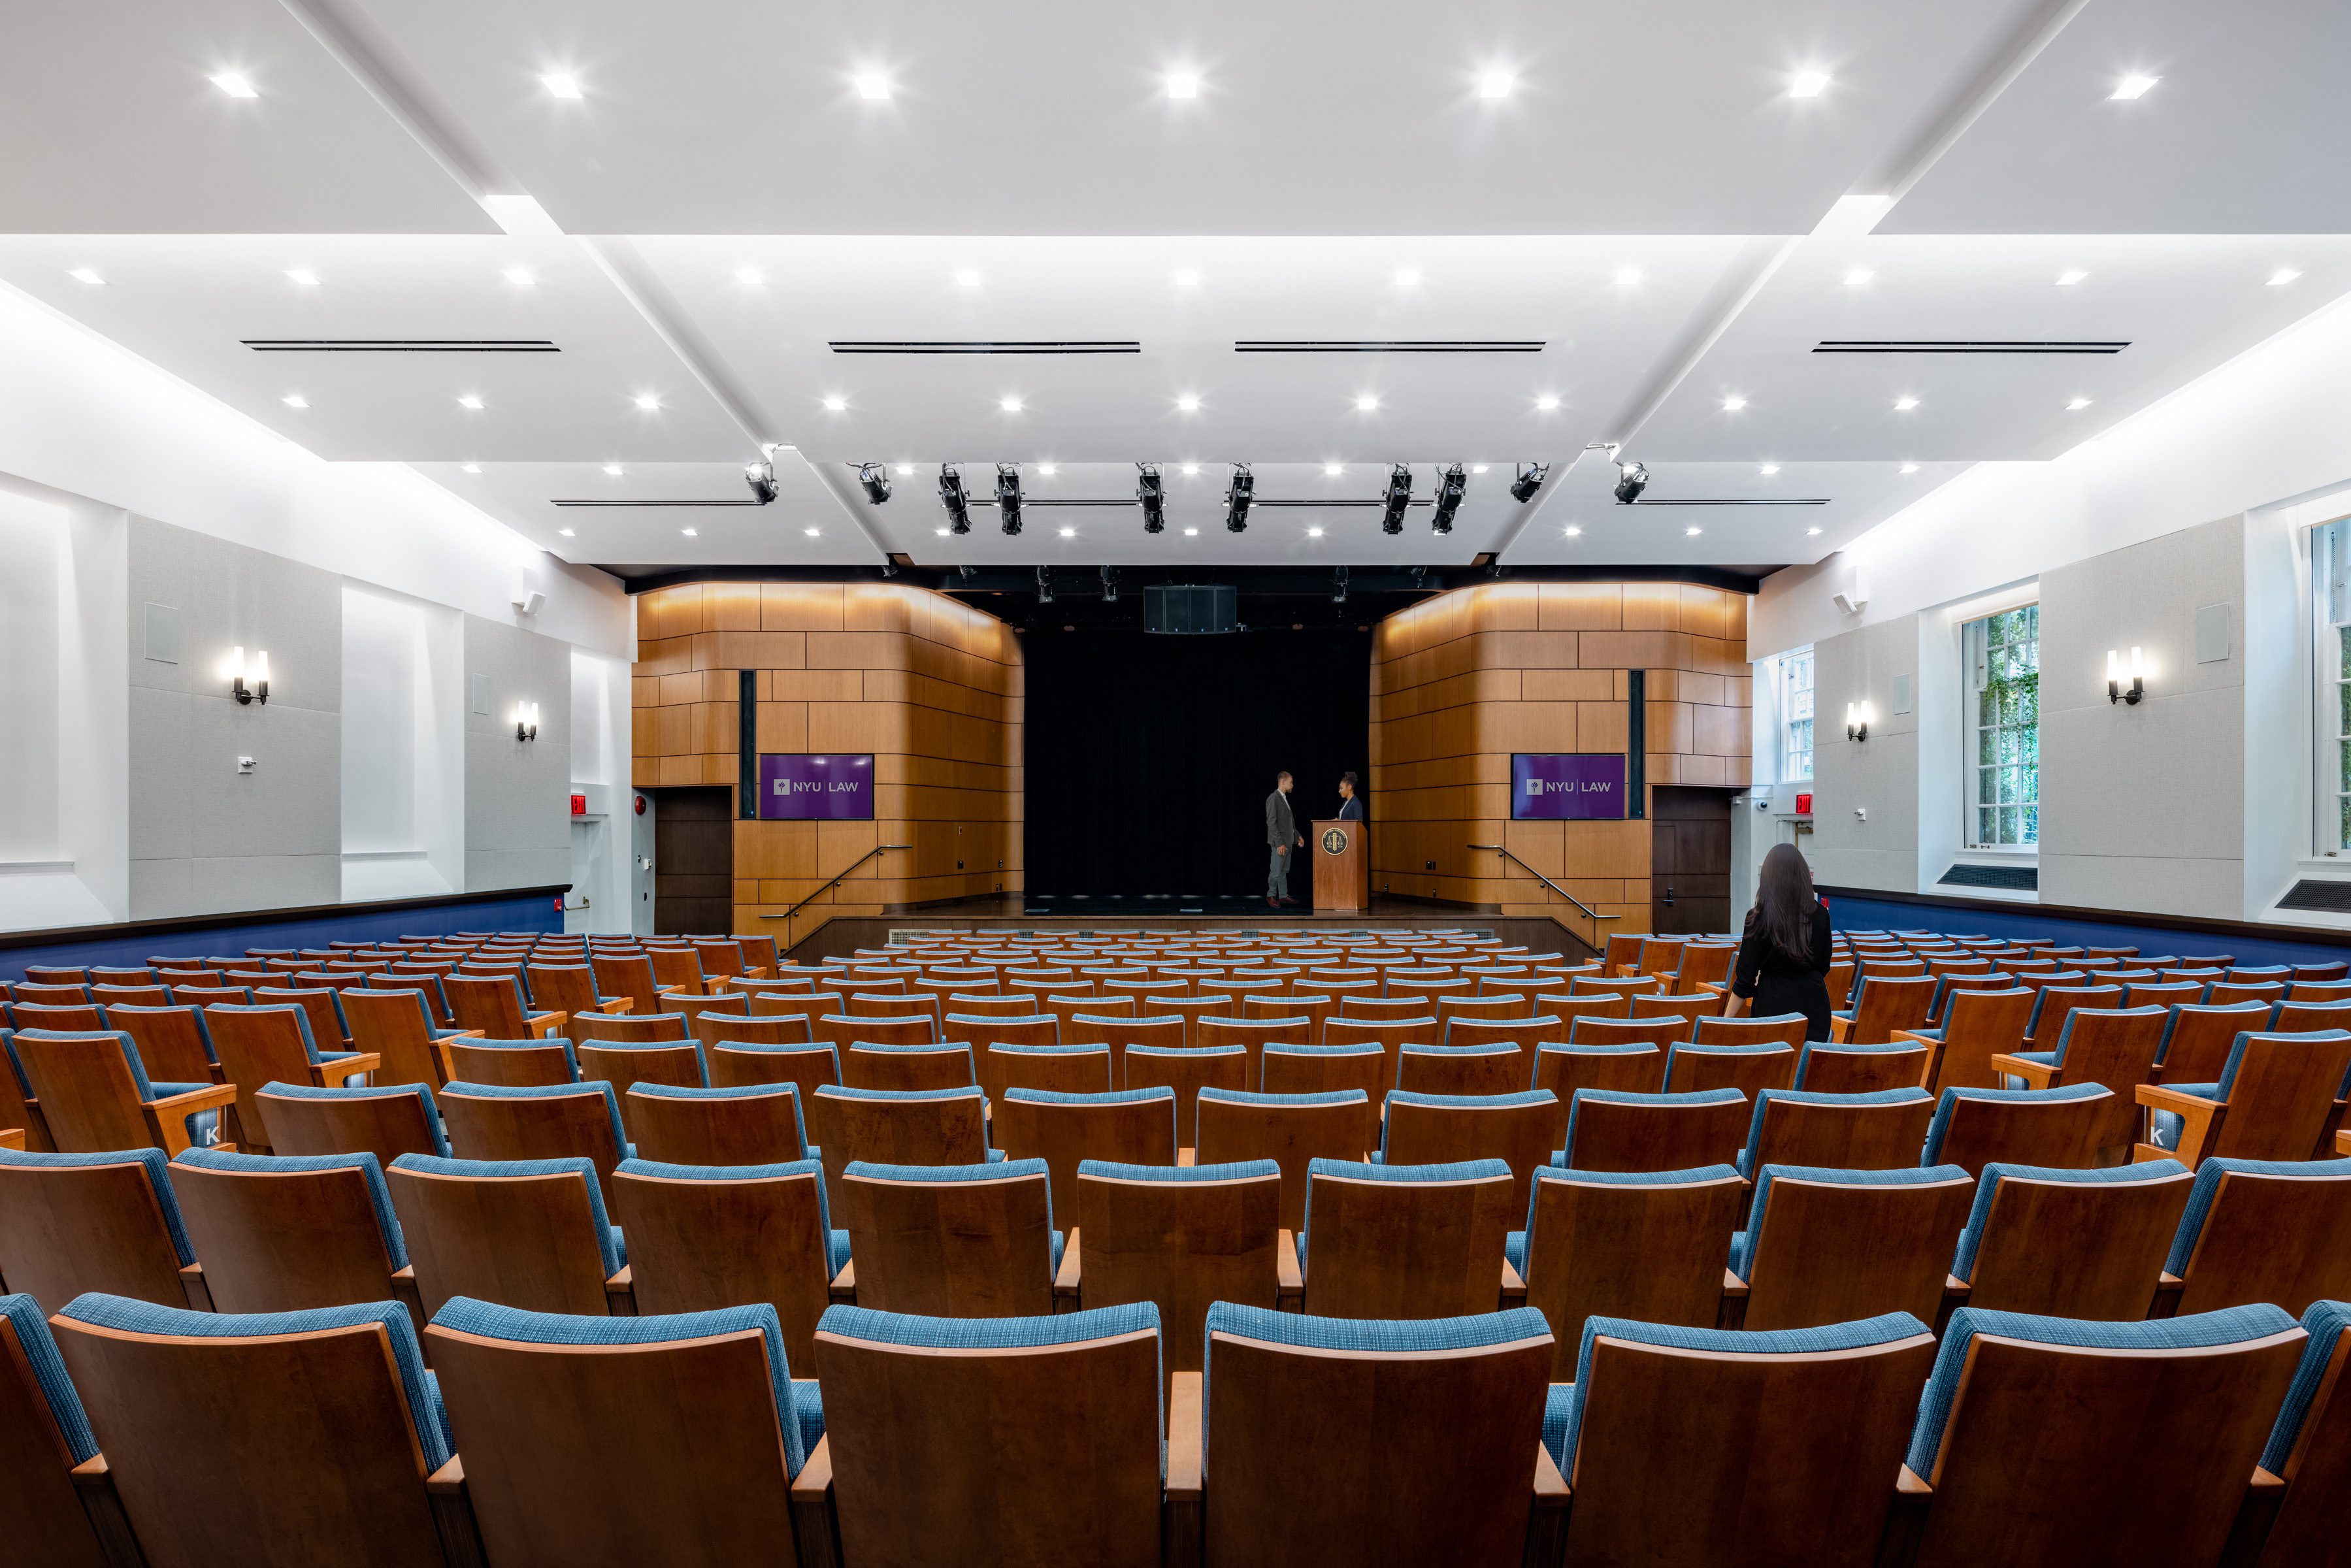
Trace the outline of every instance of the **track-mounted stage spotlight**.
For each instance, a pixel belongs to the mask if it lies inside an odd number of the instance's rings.
[[[764,506],[777,500],[779,491],[775,480],[771,463],[764,461],[746,465],[745,474],[746,479],[758,505]]]
[[[876,506],[888,502],[892,493],[888,470],[885,465],[869,463],[861,465],[858,469],[859,481],[869,502]]]
[[[1236,465],[1229,486],[1227,524],[1228,531],[1238,533],[1246,530],[1248,515],[1253,497],[1253,476],[1247,465]]]
[[[998,464],[997,497],[1002,531],[1006,536],[1018,536],[1021,531],[1021,513],[1022,500],[1019,476],[1016,465]]]
[[[1149,534],[1159,534],[1165,528],[1163,479],[1155,465],[1138,464],[1137,498],[1142,509],[1145,531]]]
[[[1102,598],[1105,603],[1117,602],[1119,596],[1119,571],[1116,567],[1106,565],[1100,569],[1102,589]]]
[[[1042,604],[1051,603],[1053,600],[1052,585],[1050,566],[1040,565],[1036,568],[1039,602]]]
[[[1523,504],[1531,499],[1544,482],[1548,472],[1548,464],[1531,464],[1519,467],[1509,490],[1514,502]]]
[[[1649,476],[1645,465],[1638,462],[1627,463],[1619,462],[1620,478],[1613,491],[1618,505],[1632,506],[1648,485]]]
[[[1382,523],[1384,533],[1395,536],[1402,531],[1405,517],[1410,503],[1413,477],[1409,465],[1398,463],[1393,466],[1384,498]]]
[[[970,528],[967,498],[960,475],[951,466],[942,465],[938,480],[938,489],[943,506],[949,518],[952,534],[960,536],[968,534]]]
[[[1451,532],[1454,519],[1466,492],[1466,474],[1462,465],[1455,463],[1444,469],[1439,479],[1432,518],[1432,529],[1436,534],[1447,535]]]

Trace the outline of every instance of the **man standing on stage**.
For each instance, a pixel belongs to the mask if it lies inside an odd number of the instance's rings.
[[[1287,886],[1291,848],[1303,846],[1304,839],[1297,833],[1289,798],[1292,783],[1291,775],[1287,770],[1279,774],[1275,790],[1266,799],[1265,812],[1267,841],[1270,849],[1267,904],[1275,908],[1299,902],[1288,896]]]

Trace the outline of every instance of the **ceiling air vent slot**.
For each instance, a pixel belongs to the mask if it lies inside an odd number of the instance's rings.
[[[1138,340],[837,340],[828,343],[832,351],[841,354],[960,355],[1044,355],[1136,354],[1142,350]]]
[[[1543,350],[1546,340],[1246,340],[1235,341],[1236,352],[1251,353],[1533,353]]]
[[[552,353],[560,351],[550,340],[376,340],[326,339],[322,340],[243,340],[243,345],[257,352],[381,352],[402,353]]]
[[[2099,355],[2116,355],[2131,345],[2126,340],[1822,340],[1813,351],[1818,353],[1879,354]]]

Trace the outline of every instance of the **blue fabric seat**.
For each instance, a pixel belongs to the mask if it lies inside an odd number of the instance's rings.
[[[1086,1158],[1079,1163],[1079,1176],[1133,1182],[1211,1183],[1280,1176],[1280,1166],[1275,1160],[1262,1159],[1197,1166],[1144,1166]]]
[[[1531,1187],[1526,1229],[1507,1233],[1505,1244],[1506,1259],[1521,1278],[1526,1279],[1529,1244],[1533,1231],[1543,1181],[1571,1181],[1588,1184],[1644,1186],[1691,1184],[1719,1180],[1742,1174],[1729,1166],[1715,1165],[1669,1172],[1649,1173],[1620,1172],[1583,1172],[1545,1167],[1536,1171]]]
[[[635,1158],[634,1145],[626,1140],[615,1086],[608,1080],[590,1080],[569,1085],[496,1085],[452,1081],[442,1088],[443,1096],[468,1095],[486,1098],[543,1099],[576,1096],[590,1085],[601,1090],[610,1120],[611,1135],[620,1158]]]
[[[812,1151],[810,1156],[793,1162],[737,1166],[684,1166],[636,1159],[626,1160],[616,1167],[615,1176],[631,1175],[658,1179],[708,1182],[751,1181],[805,1176],[816,1177],[820,1222],[827,1239],[829,1275],[837,1275],[851,1260],[850,1231],[831,1228],[829,1202],[820,1159]]]
[[[110,1166],[136,1163],[141,1165],[157,1201],[162,1221],[181,1269],[197,1262],[177,1199],[169,1179],[169,1161],[162,1150],[150,1147],[125,1151],[68,1153],[19,1151],[0,1147],[0,1168],[12,1167],[59,1169]]]
[[[18,1053],[17,1041],[68,1041],[111,1038],[122,1052],[141,1103],[214,1087],[210,1083],[151,1081],[133,1039],[128,1032],[110,1030],[92,1032],[33,1030],[0,1030],[0,1050],[4,1050],[26,1099],[37,1097]],[[205,1133],[216,1125],[216,1113],[207,1111],[190,1114],[183,1119],[192,1144],[203,1142]]]
[[[1754,1172],[1769,1106],[1774,1103],[1828,1107],[1899,1104],[1928,1102],[1927,1092],[1914,1087],[1849,1093],[1815,1092],[1798,1089],[1763,1089],[1757,1097],[1745,1145],[1735,1157],[1736,1169],[1741,1176],[1750,1177]]]
[[[453,1153],[430,1085],[423,1084],[362,1086],[297,1084],[273,1081],[264,1086],[262,1092],[276,1097],[326,1101],[361,1101],[405,1092],[412,1093],[419,1100],[423,1115],[423,1124],[434,1141],[436,1153],[446,1157]]]
[[[408,1260],[400,1227],[377,1156],[370,1152],[304,1156],[257,1155],[208,1149],[190,1149],[178,1155],[174,1164],[205,1169],[263,1175],[357,1169],[362,1174],[385,1250],[394,1271],[408,1267]]]
[[[524,1160],[477,1160],[411,1155],[402,1155],[393,1161],[392,1169],[412,1171],[422,1175],[482,1180],[577,1174],[584,1176],[593,1231],[607,1280],[616,1275],[626,1262],[625,1242],[620,1228],[611,1224],[593,1162],[584,1156]]]
[[[821,1398],[815,1380],[794,1380],[787,1360],[780,1322],[773,1306],[763,1302],[712,1311],[645,1317],[592,1317],[534,1312],[464,1297],[452,1297],[434,1317],[434,1326],[483,1338],[525,1344],[586,1346],[650,1345],[717,1337],[756,1329],[764,1338],[788,1474],[796,1476],[824,1431]]]
[[[1774,1180],[1781,1177],[1814,1183],[1853,1186],[1899,1186],[1969,1179],[1967,1171],[1958,1166],[1942,1166],[1876,1170],[1844,1170],[1833,1168],[1765,1164],[1758,1176],[1747,1227],[1730,1239],[1728,1268],[1740,1279],[1750,1283]]]
[[[1380,1161],[1353,1162],[1318,1157],[1310,1160],[1305,1218],[1294,1240],[1302,1265],[1306,1253],[1311,1217],[1314,1177],[1319,1176],[1343,1179],[1405,1184],[1450,1183],[1507,1177],[1511,1174],[1508,1163],[1497,1157],[1428,1165],[1391,1166]]]
[[[449,1462],[455,1446],[434,1378],[424,1367],[414,1327],[405,1305],[395,1301],[378,1301],[276,1313],[230,1314],[193,1312],[115,1296],[89,1292],[68,1303],[57,1315],[74,1322],[128,1333],[199,1339],[249,1340],[309,1333],[371,1323],[380,1324],[385,1332],[428,1474]]]
[[[2314,1402],[2343,1336],[2351,1331],[2351,1302],[2325,1300],[2314,1302],[2301,1317],[2301,1325],[2310,1336],[2263,1452],[2261,1468],[2277,1476],[2287,1476]],[[2338,1400],[2351,1399],[2351,1385],[2338,1387],[2332,1397]]]
[[[97,1457],[99,1451],[84,1407],[61,1360],[42,1306],[28,1293],[0,1295],[0,1315],[8,1321],[74,1465],[81,1465]]]
[[[1045,1179],[1046,1221],[1050,1235],[1049,1280],[1060,1270],[1065,1249],[1064,1232],[1052,1227],[1050,1173],[1047,1162],[1040,1158],[1008,1159],[997,1151],[990,1151],[992,1158],[986,1164],[929,1166],[852,1161],[844,1167],[844,1176],[883,1181],[918,1183],[948,1183],[989,1181],[1034,1176]]]
[[[1744,1103],[1746,1096],[1732,1088],[1676,1093],[1655,1093],[1578,1088],[1570,1104],[1563,1147],[1554,1152],[1550,1162],[1553,1168],[1572,1168],[1579,1109],[1585,1103],[1656,1107],[1717,1105],[1735,1102]]]

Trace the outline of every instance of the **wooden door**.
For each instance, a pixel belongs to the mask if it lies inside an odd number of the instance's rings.
[[[726,787],[652,789],[644,792],[655,798],[653,934],[724,934],[733,927],[732,793]]]
[[[1652,930],[1658,935],[1725,931],[1729,928],[1730,791],[1726,789],[1658,786],[1652,792]]]

